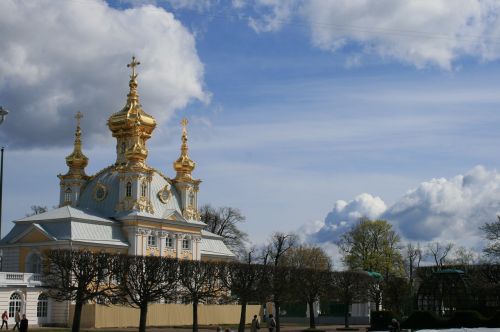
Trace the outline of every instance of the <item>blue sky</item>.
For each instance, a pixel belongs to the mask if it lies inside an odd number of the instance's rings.
[[[202,179],[201,202],[238,207],[248,219],[243,226],[254,243],[263,243],[271,231],[297,231],[308,235],[307,240],[334,244],[340,224],[350,226],[359,215],[389,218],[408,241],[455,241],[480,249],[481,242],[477,227],[500,212],[500,181],[496,169],[500,162],[498,151],[500,114],[500,65],[500,31],[495,2],[460,1],[460,6],[444,1],[381,1],[376,4],[359,1],[157,1],[119,1],[107,3],[98,0],[63,3],[48,0],[32,7],[23,2],[4,1],[0,6],[0,46],[7,50],[0,59],[0,103],[12,111],[0,129],[0,138],[6,146],[3,235],[10,227],[10,221],[24,216],[33,204],[56,206],[58,199],[58,174],[66,170],[64,158],[71,150],[75,110],[83,111],[84,149],[90,160],[88,174],[113,163],[114,144],[104,121],[124,104],[128,74],[125,65],[134,53],[141,59],[139,89],[143,107],[160,121],[150,144],[149,164],[173,176],[172,163],[178,154],[181,117],[190,118],[190,154],[197,163],[196,176]],[[407,223],[431,230],[431,238]],[[26,18],[38,10],[40,17],[26,24]]]

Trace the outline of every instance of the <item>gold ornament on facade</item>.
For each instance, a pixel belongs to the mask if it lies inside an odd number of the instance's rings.
[[[164,204],[167,204],[171,197],[172,197],[171,186],[168,184],[167,184],[158,192],[157,196],[160,201]]]
[[[108,192],[107,187],[103,184],[99,182],[99,183],[96,184],[93,191],[93,196],[94,200],[99,201],[103,201],[106,197]]]
[[[116,164],[125,165],[130,159],[134,167],[144,167],[144,162],[148,153],[145,143],[150,137],[156,126],[156,121],[152,116],[143,111],[139,101],[137,77],[136,68],[140,63],[134,56],[131,62],[127,65],[132,71],[130,76],[129,87],[126,104],[121,111],[113,114],[108,120],[108,127],[112,132],[112,136],[117,139],[117,160]]]
[[[74,148],[72,153],[66,157],[66,163],[69,168],[68,172],[64,175],[57,176],[62,179],[86,179],[90,178],[85,174],[85,168],[88,164],[88,158],[83,154],[82,149],[82,143],[81,138],[82,132],[80,126],[80,121],[83,116],[81,112],[77,112],[75,116],[77,123],[75,134]]]

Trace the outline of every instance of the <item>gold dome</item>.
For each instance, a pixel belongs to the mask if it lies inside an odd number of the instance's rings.
[[[129,85],[130,90],[127,96],[127,100],[126,104],[121,111],[113,114],[108,120],[108,127],[112,132],[112,136],[117,139],[117,164],[127,164],[139,165],[144,168],[144,163],[148,153],[145,142],[150,138],[152,133],[156,126],[156,121],[152,116],[143,111],[139,101],[139,96],[137,92],[138,83],[137,82],[137,75],[134,68],[140,64],[134,56],[131,63],[126,66],[132,69]]]
[[[85,168],[88,164],[88,158],[83,154],[82,149],[81,135],[80,120],[83,116],[79,111],[75,117],[77,120],[77,125],[76,129],[75,134],[74,148],[72,153],[66,157],[66,163],[69,168],[68,173],[61,177],[68,178],[86,178]]]
[[[189,158],[188,151],[188,147],[187,140],[188,142],[187,133],[187,127],[186,129],[188,123],[187,119],[183,119],[181,122],[182,127],[183,125],[182,134],[181,156],[173,163],[174,169],[177,173],[175,179],[175,180],[180,181],[193,181],[191,174],[197,164]]]

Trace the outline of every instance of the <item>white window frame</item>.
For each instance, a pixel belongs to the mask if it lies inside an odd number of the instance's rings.
[[[148,235],[148,237],[147,241],[148,247],[157,247],[157,237],[153,235]]]
[[[182,248],[183,250],[187,250],[191,249],[191,243],[190,239],[188,239],[184,238],[182,241]]]
[[[64,192],[64,202],[67,203],[72,201],[72,192],[71,188],[68,187]]]
[[[132,184],[131,182],[127,182],[126,185],[126,197],[131,197],[132,195]]]
[[[41,293],[38,297],[37,306],[37,318],[44,318],[48,317],[48,308],[49,304],[48,297],[45,293]]]
[[[165,237],[165,247],[168,248],[174,248],[174,239],[172,238],[167,237],[166,239]]]
[[[19,293],[15,292],[16,293],[11,294],[9,301],[9,317],[15,317],[16,312],[19,311],[21,312],[22,310],[23,304],[22,297]]]

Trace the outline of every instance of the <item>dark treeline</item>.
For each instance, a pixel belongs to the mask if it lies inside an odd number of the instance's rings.
[[[140,309],[139,331],[144,332],[146,327],[148,304],[161,302],[170,303],[184,303],[193,305],[193,331],[198,331],[197,314],[197,306],[202,303],[213,304],[238,303],[242,305],[239,330],[244,332],[246,307],[247,303],[260,303],[284,301],[305,302],[312,308],[314,302],[320,300],[339,301],[347,305],[367,300],[366,287],[373,279],[365,272],[344,271],[344,272],[331,271],[327,260],[312,260],[310,266],[302,266],[301,261],[321,252],[319,248],[297,247],[284,256],[282,264],[276,264],[270,259],[264,265],[261,258],[253,260],[251,252],[245,262],[222,262],[179,260],[167,257],[118,255],[85,251],[55,250],[47,253],[44,262],[44,280],[50,296],[58,300],[68,300],[74,302],[75,308],[72,331],[79,332],[82,308],[85,303],[118,304],[127,305]],[[314,313],[311,309],[310,326],[315,327]],[[348,316],[346,310],[346,325],[348,325]]]

